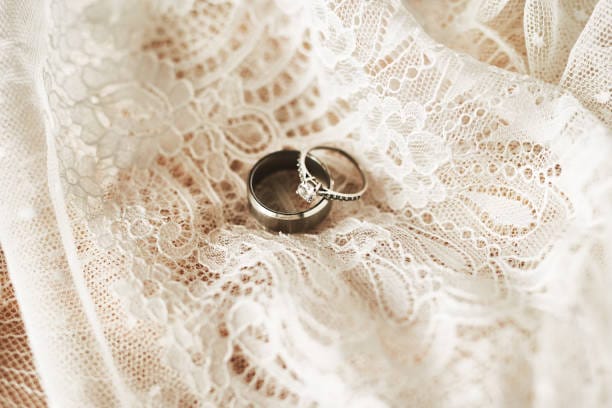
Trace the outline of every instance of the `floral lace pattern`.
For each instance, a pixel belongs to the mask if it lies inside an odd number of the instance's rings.
[[[90,354],[61,371],[79,386],[65,393],[43,368],[56,364],[42,359],[39,372],[46,395],[59,406],[320,406],[324,407],[580,405],[603,406],[610,402],[612,354],[605,344],[612,306],[602,290],[608,286],[611,195],[609,80],[595,73],[587,79],[576,79],[579,53],[610,38],[610,27],[601,27],[611,3],[568,2],[554,11],[573,21],[568,32],[538,22],[546,13],[542,1],[449,1],[449,8],[422,1],[282,1],[50,1],[47,52],[40,63],[44,79],[44,123],[50,158],[48,182],[57,214],[60,246],[66,249],[68,290],[84,304],[74,329],[85,333],[66,354]],[[313,234],[287,236],[264,231],[248,214],[245,179],[251,165],[265,153],[286,147],[301,148],[325,143],[338,145],[355,155],[369,176],[371,188],[361,201],[337,206]],[[38,342],[31,347],[34,357],[53,350]],[[602,55],[592,65],[601,70],[610,59]],[[40,327],[34,321],[28,329],[33,336]]]

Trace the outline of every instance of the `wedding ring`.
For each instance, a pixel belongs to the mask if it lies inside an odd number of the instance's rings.
[[[296,192],[301,197],[308,203],[312,202],[317,195],[328,200],[335,200],[352,201],[360,199],[368,187],[367,179],[365,174],[355,159],[343,150],[332,146],[318,146],[308,150],[300,152],[298,163],[298,170],[300,179],[300,183]],[[315,158],[310,154],[316,150],[327,150],[339,153],[348,159],[357,169],[360,175],[361,181],[361,187],[357,192],[351,193],[345,193],[334,191],[329,187],[324,185],[316,174],[310,171],[308,158]]]
[[[248,177],[248,200],[251,213],[262,225],[271,230],[280,231],[290,233],[303,232],[316,226],[326,217],[330,210],[332,202],[323,198],[304,211],[281,211],[277,208],[272,208],[270,203],[265,203],[264,197],[258,196],[257,188],[266,178],[274,173],[285,170],[294,170],[300,153],[294,150],[281,150],[265,156],[256,163],[251,170]],[[327,188],[332,187],[332,180],[326,167],[317,158],[309,156],[303,160],[314,176]]]

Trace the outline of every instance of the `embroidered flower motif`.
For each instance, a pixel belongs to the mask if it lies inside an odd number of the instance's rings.
[[[339,17],[334,13],[328,13],[326,10],[328,6],[324,2],[316,1],[309,5],[313,23],[317,29],[313,37],[315,45],[314,48],[320,55],[322,63],[329,68],[334,68],[338,62],[342,61],[350,57],[356,46],[356,40],[354,30],[349,27],[345,27]]]
[[[167,303],[158,296],[146,297],[144,293],[143,284],[141,280],[132,277],[126,279],[120,280],[112,284],[110,288],[113,293],[122,301],[123,307],[128,315],[128,326],[134,326],[137,320],[144,320],[154,322],[163,325],[167,322],[168,316]]]
[[[214,328],[207,326],[205,316],[212,312],[205,304],[199,303],[199,307],[190,309],[186,308],[173,309],[167,306],[179,299],[184,299],[185,304],[195,299],[188,294],[188,290],[184,285],[168,280],[169,272],[163,267],[159,265],[149,265],[141,261],[135,261],[132,276],[113,283],[110,288],[111,292],[121,300],[123,308],[128,317],[128,326],[133,326],[138,320],[142,320],[159,324],[162,332],[159,342],[164,348],[163,358],[168,366],[183,374],[187,385],[196,392],[208,393],[211,383],[209,367],[212,362],[208,348],[212,346],[199,335],[199,328],[205,332],[212,332]],[[158,397],[154,389],[150,397],[154,400]],[[156,291],[150,288],[157,285]]]
[[[75,202],[80,203],[79,208],[90,208],[98,206],[101,202],[102,194],[102,190],[101,186],[102,182],[101,175],[97,170],[98,162],[94,157],[87,155],[77,159],[73,151],[67,147],[60,150],[61,177],[63,184],[64,190],[73,198]]]
[[[186,320],[176,319],[168,324],[164,334],[161,339],[161,343],[164,347],[164,353],[163,357],[167,364],[174,369],[183,374],[188,386],[196,392],[207,393],[212,383],[209,374],[209,367],[211,363],[211,357],[202,357],[209,353],[204,342],[202,342],[198,335],[192,334],[198,330],[194,327],[188,327]],[[197,320],[191,319],[196,322],[201,319],[197,317]]]
[[[407,204],[419,208],[424,207],[429,201],[440,201],[444,198],[445,190],[435,174],[436,170],[450,159],[450,150],[446,145],[442,137],[423,130],[426,117],[425,109],[419,104],[412,102],[402,106],[399,100],[393,97],[380,98],[371,94],[366,100],[362,100],[359,105],[359,112],[363,115],[363,119],[360,136],[369,162],[376,163],[375,169],[386,180],[376,193],[385,195],[393,209],[403,208]]]
[[[135,250],[134,243],[134,239],[144,239],[155,232],[147,216],[146,211],[142,206],[129,206],[121,209],[114,203],[108,202],[104,204],[101,212],[90,223],[90,227],[95,236],[98,243],[102,248],[109,248],[118,242],[125,250]]]
[[[187,80],[177,80],[172,66],[147,54],[140,57],[127,58],[118,64],[113,61],[106,61],[95,67],[89,66],[84,69],[81,76],[72,78],[66,87],[77,91],[82,107],[74,112],[73,122],[81,126],[84,142],[95,145],[98,158],[111,160],[117,168],[125,168],[134,165],[146,167],[158,152],[173,156],[182,144],[182,135],[194,129],[199,122],[194,108],[190,103],[193,97],[193,89]],[[117,71],[117,66],[122,67]]]
[[[96,1],[87,6],[84,10],[84,16],[86,20],[91,26],[91,30],[95,39],[102,39],[106,40],[110,38],[115,46],[120,49],[126,47],[132,40],[136,36],[133,27],[143,24],[150,18],[149,10],[145,2],[141,1],[133,1],[112,0],[108,1]]]

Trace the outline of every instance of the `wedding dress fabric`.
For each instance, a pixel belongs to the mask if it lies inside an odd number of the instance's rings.
[[[50,0],[44,1],[0,0],[0,334],[0,407],[199,407],[294,406],[348,407],[605,406],[612,404],[612,267],[612,1],[568,0],[313,1],[277,0]],[[264,231],[247,212],[245,179],[251,165],[264,154],[286,147],[304,148],[331,143],[353,153],[367,173],[371,188],[360,202],[336,204],[328,218],[310,234],[288,235]]]

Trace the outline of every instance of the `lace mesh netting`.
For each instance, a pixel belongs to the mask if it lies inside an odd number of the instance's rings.
[[[36,372],[23,323],[20,316],[19,307],[11,284],[8,277],[4,256],[0,251],[0,374],[0,406],[12,406],[45,407],[45,398]]]
[[[0,239],[7,263],[0,262],[0,406],[179,406],[311,406],[334,407],[434,406],[608,406],[612,400],[611,299],[612,176],[610,127],[612,120],[612,1],[544,0],[425,1],[161,0],[115,1],[53,0],[43,3],[1,0],[0,7]],[[252,164],[264,154],[284,147],[303,148],[326,143],[343,147],[361,161],[372,188],[360,202],[336,204],[329,217],[311,234],[288,236],[264,231],[247,213],[244,180]]]

